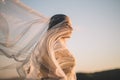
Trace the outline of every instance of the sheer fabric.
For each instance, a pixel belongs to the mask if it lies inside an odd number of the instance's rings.
[[[29,51],[33,46],[34,48],[35,43],[37,43],[40,39],[42,35],[47,28],[48,26],[46,21],[48,21],[48,19],[32,10],[33,9],[30,9],[21,3],[17,0],[5,0],[3,3],[1,0],[0,5],[0,44],[1,52],[0,54],[4,54],[3,53],[8,57],[10,58],[14,58],[18,61],[21,61],[25,59],[28,53],[29,54],[30,53]],[[23,57],[22,54],[25,54]],[[24,56],[25,58],[23,58]]]
[[[37,12],[28,7],[22,3],[18,0],[3,0],[5,1],[0,0],[0,56],[5,56],[9,58],[10,59],[14,59],[14,62],[16,62],[18,66],[8,65],[0,68],[3,69],[8,69],[12,67],[16,68],[19,75],[27,80],[45,80],[75,80],[75,73],[74,68],[75,64],[75,60],[71,53],[70,53],[66,47],[65,42],[65,38],[69,36],[70,36],[71,32],[72,32],[71,25],[66,23],[66,20],[54,26],[55,27],[50,30],[47,30],[49,25],[49,19]]]

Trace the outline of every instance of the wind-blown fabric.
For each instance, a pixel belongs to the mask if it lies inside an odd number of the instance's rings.
[[[18,1],[20,0],[5,0],[3,3],[1,0],[0,5],[0,45],[1,53],[4,53],[7,57],[14,58],[19,61],[25,60],[24,59],[22,55],[22,57],[21,57],[19,56],[23,54],[27,55],[27,52],[29,55],[29,49],[31,49],[40,38],[42,34],[43,31],[45,31],[45,29],[49,26],[45,25],[47,20],[48,19],[43,16],[37,13],[36,13],[24,5],[20,2]],[[22,60],[21,58],[22,58],[23,58]]]
[[[70,35],[72,31],[71,25],[68,23],[66,23],[66,20],[54,26],[52,29],[48,30],[47,31],[49,24],[49,19],[37,12],[28,7],[22,3],[18,0],[3,0],[5,1],[0,0],[0,56],[5,56],[9,58],[10,59],[14,59],[14,60],[17,65],[15,67],[17,70],[18,74],[22,77],[27,80],[76,80],[74,68],[75,64],[75,60],[71,53],[68,50],[65,44],[65,38],[70,36]],[[14,67],[13,65],[7,65],[1,68],[2,69],[9,69],[10,67]]]

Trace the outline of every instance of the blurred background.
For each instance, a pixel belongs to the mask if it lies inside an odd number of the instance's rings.
[[[99,71],[103,70],[110,69],[120,68],[120,0],[68,0],[70,1],[66,0],[35,0],[37,1],[31,0],[20,0],[24,3],[37,11],[38,11],[45,16],[50,17],[56,14],[64,14],[68,15],[71,19],[74,30],[72,36],[68,41],[68,47],[69,49],[75,57],[77,62],[76,71],[77,72],[92,72]]]
[[[20,0],[24,3],[29,6],[33,9],[39,12],[45,16],[50,17],[56,14],[64,14],[68,15],[71,19],[73,28],[74,30],[71,38],[68,40],[67,45],[69,49],[76,59],[76,72],[81,74],[77,74],[77,77],[81,76],[86,77],[91,77],[91,75],[95,75],[93,73],[97,72],[110,70],[112,72],[117,70],[118,71],[114,73],[116,74],[120,73],[120,28],[120,0]],[[83,80],[105,80],[103,79],[96,79],[91,78],[87,79],[80,79]],[[108,75],[112,75],[114,74],[110,74]],[[87,74],[90,73],[90,75]],[[111,79],[106,79],[109,80]],[[113,79],[116,80],[118,79]]]

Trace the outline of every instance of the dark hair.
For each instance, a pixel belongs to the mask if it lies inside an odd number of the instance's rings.
[[[49,27],[48,30],[55,26],[57,24],[61,22],[67,18],[68,18],[66,15],[62,14],[57,14],[53,16],[52,16],[49,23]]]

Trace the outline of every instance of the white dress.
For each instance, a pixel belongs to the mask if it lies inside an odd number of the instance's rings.
[[[10,62],[9,66],[8,64],[3,66],[0,65],[0,70],[4,69],[15,68],[16,68],[18,73],[20,77],[22,77],[27,80],[76,80],[75,71],[74,72],[75,63],[75,59],[66,47],[65,42],[63,37],[71,33],[71,29],[68,29],[67,25],[64,21],[57,25],[55,26],[64,26],[62,27],[54,28],[48,31],[48,27],[49,19],[37,12],[28,7],[22,3],[18,0],[0,0],[0,56],[4,56],[8,58],[9,59],[13,59],[14,61]]]

